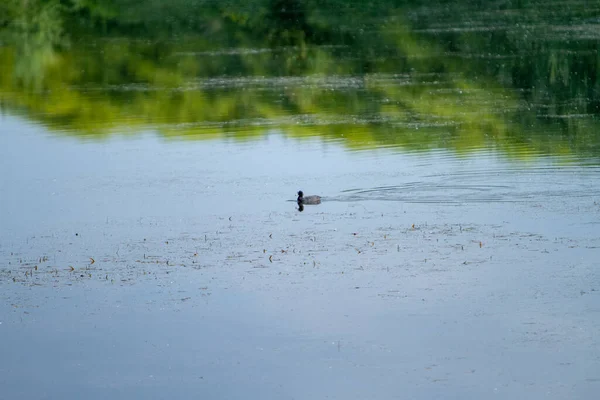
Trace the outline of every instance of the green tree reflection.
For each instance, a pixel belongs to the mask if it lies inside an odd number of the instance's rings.
[[[208,2],[188,1],[86,0],[9,0],[0,5],[0,68],[0,100],[7,110],[41,122],[60,133],[91,137],[152,129],[167,137],[201,139],[224,135],[245,139],[276,130],[294,137],[315,136],[339,139],[352,148],[393,147],[421,150],[444,148],[462,151],[493,147],[522,158],[538,154],[567,154],[597,157],[600,147],[598,115],[600,111],[599,53],[598,18],[600,7],[591,7],[585,2],[572,1],[570,12],[557,17],[553,4],[542,0],[492,6],[446,2],[441,3],[374,1],[365,6],[358,2],[282,0]]]

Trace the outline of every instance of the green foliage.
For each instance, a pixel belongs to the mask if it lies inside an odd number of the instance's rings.
[[[276,127],[292,136],[318,135],[341,139],[351,147],[395,146],[425,149],[441,147],[464,151],[493,142],[510,154],[520,154],[521,149],[560,154],[567,152],[597,156],[600,149],[600,116],[599,42],[593,23],[600,9],[574,2],[570,13],[559,14],[554,2],[543,8],[544,1],[448,3],[434,7],[425,2],[310,0],[207,1],[197,0],[28,0],[8,0],[0,4],[0,33],[8,45],[0,48],[0,103],[62,132],[99,136],[153,126],[166,136],[205,138],[221,135],[253,137]]]
[[[117,0],[69,0],[72,4],[72,11],[86,14],[92,19],[108,20],[116,18],[118,15],[119,8],[128,3]]]

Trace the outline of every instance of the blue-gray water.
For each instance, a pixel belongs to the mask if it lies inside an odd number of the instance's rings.
[[[579,0],[478,1],[310,0],[147,1],[115,0],[0,0],[0,400],[27,399],[471,399],[594,399],[600,388],[600,272],[600,73],[600,4]],[[323,196],[323,204],[298,209],[296,191]]]
[[[349,152],[334,141],[284,139],[275,133],[256,141],[166,142],[150,132],[141,136],[86,142],[50,135],[42,128],[13,117],[2,117],[0,128],[1,190],[0,272],[1,398],[378,398],[592,398],[598,389],[599,274],[597,267],[600,219],[598,168],[549,157],[517,165],[491,150],[459,158],[447,152],[400,154],[389,151]],[[326,196],[326,200],[299,213],[293,200],[297,189]]]

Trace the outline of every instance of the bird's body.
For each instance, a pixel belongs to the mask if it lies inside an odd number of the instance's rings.
[[[314,195],[308,196],[304,196],[302,191],[299,191],[297,200],[298,204],[307,205],[313,205],[320,204],[321,202],[321,197],[319,196]]]

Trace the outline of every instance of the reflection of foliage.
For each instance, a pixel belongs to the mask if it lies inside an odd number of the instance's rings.
[[[119,5],[117,0],[71,0],[74,11],[89,15],[92,19],[107,20],[116,18],[118,14]]]
[[[464,31],[456,29],[455,14],[428,21],[429,9],[398,10],[385,0],[374,0],[362,9],[340,0],[272,0],[215,2],[172,0],[166,8],[164,0],[147,0],[141,8],[136,0],[29,0],[34,7],[23,9],[21,0],[0,4],[0,25],[13,39],[13,46],[0,47],[0,59],[5,73],[0,78],[0,100],[15,110],[21,110],[59,130],[82,134],[104,135],[112,131],[153,127],[169,136],[207,137],[216,134],[257,135],[275,127],[295,136],[313,134],[342,139],[353,147],[390,145],[417,148],[444,147],[465,150],[495,143],[509,151],[524,146],[548,153],[570,151],[597,155],[600,138],[588,133],[599,129],[597,117],[583,114],[599,114],[598,41],[570,39],[569,44],[539,35],[523,36],[519,30]],[[84,34],[66,50],[64,37],[78,38]]]
[[[426,36],[435,38],[438,43],[444,44],[443,51],[456,57],[469,57],[468,62],[463,62],[462,70],[466,78],[478,79],[482,76],[489,76],[507,88],[513,88],[520,91],[534,117],[527,118],[529,126],[549,127],[562,126],[564,131],[582,134],[583,128],[594,122],[600,113],[600,77],[598,73],[600,62],[600,31],[599,27],[600,3],[593,5],[585,1],[571,1],[566,9],[564,4],[542,0],[529,0],[514,4],[507,2],[497,7],[473,3],[465,6],[450,9],[441,7],[433,13],[431,8],[419,13],[420,29]],[[477,17],[456,20],[456,14],[470,14]],[[428,29],[431,24],[436,28]]]
[[[16,44],[17,53],[14,58],[16,63],[14,73],[14,78],[20,80],[25,87],[39,89],[42,84],[47,68],[55,62],[55,46],[59,44],[63,37],[61,13],[63,7],[59,0],[51,0],[43,2],[29,2],[18,0],[7,0],[0,8],[0,14],[10,15],[10,19],[4,23],[8,28],[3,36],[9,41]]]
[[[312,37],[312,28],[308,23],[306,10],[303,2],[299,0],[273,0],[269,6],[265,21],[269,27],[271,40],[273,42],[284,44],[303,44],[305,36]]]

